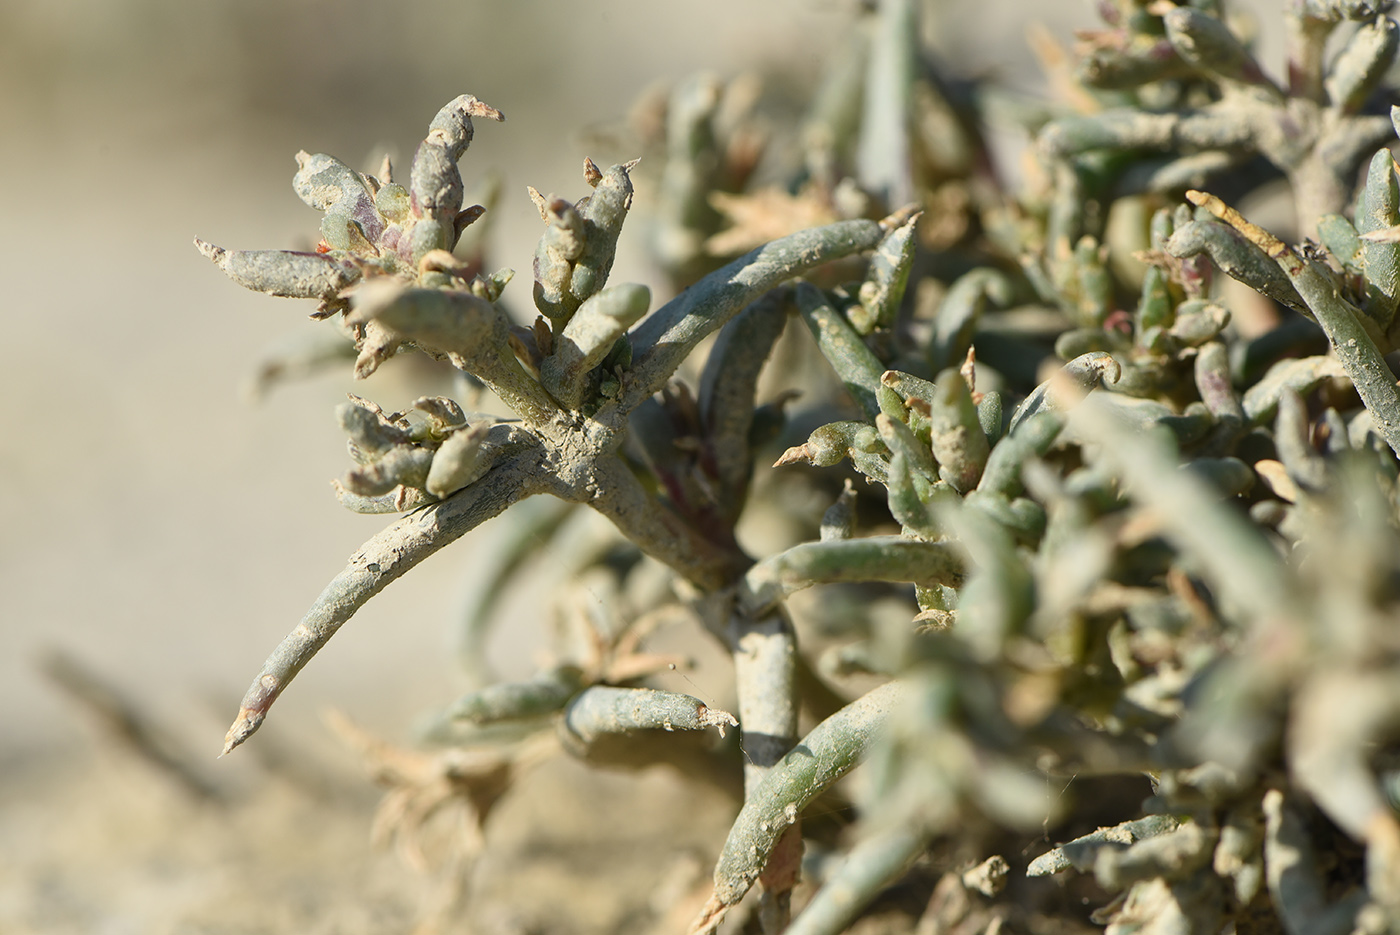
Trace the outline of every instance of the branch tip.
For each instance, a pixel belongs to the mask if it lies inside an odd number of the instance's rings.
[[[728,906],[723,903],[716,894],[712,894],[699,913],[688,931],[688,935],[713,935],[723,921],[728,910]]]
[[[771,466],[775,468],[812,461],[810,449],[804,444],[788,448]]]
[[[1248,221],[1236,210],[1212,194],[1192,189],[1186,192],[1186,197],[1192,204],[1204,208],[1217,218],[1234,229],[1252,243],[1259,247],[1271,258],[1277,260],[1289,253],[1287,245],[1263,228]]]
[[[258,730],[266,715],[266,711],[253,711],[246,707],[241,707],[238,715],[226,734],[224,745],[219,756],[221,758],[243,743]]]
[[[922,208],[918,203],[914,202],[900,208],[883,218],[878,223],[883,230],[888,232],[899,228],[913,220],[920,218],[924,212]]]
[[[193,243],[202,255],[214,262],[222,268],[226,262],[227,251],[223,248],[211,243],[205,241],[198,237],[195,237]]]

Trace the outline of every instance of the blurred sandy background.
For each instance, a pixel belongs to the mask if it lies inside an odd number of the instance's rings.
[[[160,784],[93,742],[98,731],[36,671],[41,653],[58,646],[140,701],[223,783],[257,783],[254,754],[213,761],[248,679],[351,552],[389,520],[342,511],[326,483],[348,465],[331,409],[350,388],[396,408],[424,390],[396,360],[367,385],[353,386],[347,370],[283,388],[256,406],[239,394],[260,351],[307,324],[308,303],[261,297],[235,287],[190,245],[194,235],[231,248],[279,248],[314,242],[319,217],[290,191],[295,151],[327,152],[368,169],[387,146],[404,169],[432,114],[454,95],[469,91],[507,113],[506,125],[481,122],[462,171],[468,182],[491,167],[506,174],[491,264],[521,271],[506,295],[528,304],[529,262],[540,225],[524,186],[579,195],[581,157],[625,158],[625,114],[645,86],[700,70],[786,74],[790,89],[810,81],[855,14],[846,0],[543,3],[382,3],[294,0],[194,3],[183,0],[0,0],[0,315],[5,353],[0,368],[0,793],[0,931],[291,931],[308,912],[326,931],[403,930],[400,917],[319,916],[302,906],[261,922],[197,908],[212,898],[175,869],[106,883],[114,863],[191,862],[176,831],[143,846],[142,822],[167,813]],[[457,683],[447,638],[473,587],[473,551],[491,536],[487,528],[436,557],[364,608],[288,690],[252,747],[335,751],[319,715],[333,704],[381,735],[403,738],[414,715],[453,696]],[[954,73],[1003,74],[1024,85],[1036,80],[1023,38],[1027,8],[1059,37],[1094,22],[1089,4],[953,0],[931,5],[930,38]],[[316,818],[296,826],[306,861],[392,873],[367,855],[368,794],[351,802],[344,827]],[[197,809],[179,813],[188,836],[215,836],[218,823]],[[530,647],[499,647],[506,671],[528,672]],[[636,243],[614,276],[648,280]],[[319,816],[322,801],[278,814]]]

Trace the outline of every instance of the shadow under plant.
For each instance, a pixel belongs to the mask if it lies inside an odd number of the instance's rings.
[[[665,763],[736,790],[743,800],[691,931],[714,932],[757,883],[752,922],[765,932],[840,932],[926,854],[946,872],[901,929],[1085,926],[1068,888],[1103,903],[1092,918],[1116,931],[1400,932],[1397,585],[1400,394],[1390,367],[1400,295],[1400,205],[1391,116],[1375,112],[1398,33],[1381,2],[1300,2],[1290,7],[1287,81],[1272,80],[1213,4],[1103,4],[1104,28],[1084,35],[1074,101],[1012,108],[1035,135],[1039,170],[1015,193],[993,172],[982,135],[993,92],[951,82],[917,45],[917,5],[889,0],[867,19],[817,95],[800,131],[801,164],[782,187],[754,184],[760,137],[740,85],[696,78],[660,99],[650,145],[657,258],[681,292],[653,312],[646,287],[607,282],[640,165],[584,166],[590,193],[576,202],[531,191],[546,227],[533,261],[535,324],[516,326],[499,304],[512,272],[482,273],[479,243],[458,244],[485,209],[466,206],[458,167],[478,119],[503,116],[466,94],[434,117],[405,185],[301,153],[295,190],[325,215],[318,252],[201,250],[244,287],[312,300],[354,340],[358,377],[406,348],[447,360],[515,413],[511,420],[474,416],[449,397],[422,398],[403,414],[355,398],[338,410],[356,462],[337,489],[349,509],[406,514],[360,548],[257,675],[226,738],[225,753],[251,737],[292,678],[363,603],[417,563],[514,504],[539,494],[591,507],[676,579],[655,598],[688,607],[732,653],[738,698],[736,715],[639,683],[673,663],[641,647],[656,618],[639,604],[592,624],[583,651],[525,684],[484,684],[442,713],[437,736],[494,750],[442,793],[467,797],[482,822],[547,727],[566,750],[592,763]],[[790,475],[834,500],[813,539],[756,558],[735,537],[764,439],[806,423],[778,463],[830,469]],[[793,314],[805,323],[840,392],[804,385],[813,402],[788,414],[789,394],[759,407],[759,376]],[[1084,830],[1093,805],[1045,794],[1075,777],[1117,777],[1129,791],[1148,775],[1151,793],[1126,822],[1023,859],[1048,827]],[[821,884],[792,915],[804,863],[803,811],[863,761],[856,830],[842,845],[812,828],[805,867]],[[1244,219],[1228,204],[1281,176],[1312,239],[1294,248]],[[849,605],[794,621],[788,599],[817,584],[912,598],[897,622]],[[878,490],[884,534],[855,535],[855,478]],[[1248,320],[1211,288],[1213,266],[1257,291]],[[847,703],[814,670],[834,680],[858,671],[886,681]],[[675,377],[703,340],[716,333],[694,392]],[[682,736],[738,726],[744,753]],[[637,581],[634,562],[606,560],[619,596]],[[523,542],[554,534],[560,515],[539,513]],[[821,721],[799,740],[803,707]]]

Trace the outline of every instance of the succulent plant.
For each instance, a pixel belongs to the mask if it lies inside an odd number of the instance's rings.
[[[533,263],[535,323],[516,325],[498,305],[511,273],[484,276],[448,252],[479,210],[464,209],[456,164],[472,138],[471,118],[502,115],[466,94],[435,117],[404,190],[323,156],[298,157],[297,194],[327,213],[317,254],[202,250],[241,285],[319,301],[317,317],[341,316],[358,346],[357,377],[406,347],[443,359],[490,389],[514,418],[477,417],[447,397],[424,397],[399,414],[354,397],[337,411],[356,462],[337,489],[352,510],[406,513],[360,549],[259,672],[226,739],[225,753],[249,738],[298,670],[378,590],[485,521],[537,493],[589,507],[672,576],[658,585],[601,539],[576,545],[576,575],[598,574],[615,611],[527,683],[492,683],[478,657],[467,662],[482,684],[435,717],[429,739],[498,749],[550,729],[570,753],[601,765],[665,762],[743,798],[694,932],[714,932],[757,883],[756,925],[766,932],[839,932],[925,853],[945,869],[921,918],[894,930],[1089,928],[1062,888],[1102,900],[1091,921],[1125,931],[1400,932],[1400,649],[1395,624],[1400,608],[1400,390],[1386,357],[1398,344],[1400,213],[1392,117],[1375,111],[1398,41],[1387,3],[1297,1],[1286,12],[1292,42],[1286,83],[1270,78],[1216,3],[1102,3],[1106,29],[1084,35],[1076,114],[1027,109],[1039,170],[1014,193],[980,159],[987,95],[963,95],[918,45],[914,3],[886,0],[818,96],[801,135],[801,163],[781,187],[756,188],[752,106],[720,114],[730,85],[696,78],[653,102],[660,177],[635,161],[583,169],[590,191],[576,202],[530,190],[545,226]],[[675,663],[642,647],[666,606],[692,612],[733,654],[738,716],[641,683]],[[775,436],[788,444],[774,468],[833,504],[804,540],[755,557],[735,530],[747,510],[782,510],[779,484],[753,466]],[[852,795],[857,827],[795,919],[791,898],[804,868],[802,812],[820,796]],[[660,261],[682,291],[653,311],[648,288],[607,282],[622,225],[632,209],[650,212]],[[1309,240],[1292,248],[1227,205],[1282,175]],[[571,528],[565,513],[529,508],[482,608],[498,600],[525,553]],[[1133,804],[1109,828],[1085,829],[1091,805],[1057,793],[1090,776]],[[799,611],[793,595],[817,585],[858,599]],[[744,758],[692,736],[738,723]],[[780,387],[760,406],[759,374],[773,354],[785,355]],[[715,336],[693,387],[677,374],[711,334]],[[1214,267],[1258,293],[1246,301],[1215,288]],[[876,615],[870,596],[896,595],[903,612]],[[462,643],[479,649],[488,612],[482,609]],[[783,337],[788,318],[801,318],[813,340]],[[1048,829],[1076,829],[1072,840],[1046,849]],[[777,235],[733,258],[760,230]],[[863,784],[837,785],[863,762]],[[832,845],[812,839],[807,865]],[[799,712],[819,723],[799,739]]]

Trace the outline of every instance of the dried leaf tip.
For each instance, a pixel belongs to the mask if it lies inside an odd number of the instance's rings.
[[[590,187],[596,187],[602,178],[603,173],[590,157],[585,157],[584,164],[584,179]]]
[[[451,109],[468,117],[479,117],[489,119],[498,122],[505,122],[505,116],[502,112],[480,100],[473,95],[464,94],[451,101],[445,109]]]
[[[548,222],[548,200],[537,189],[532,186],[527,186],[527,190],[532,201],[536,206],[543,221]]]
[[[584,179],[590,187],[596,188],[603,177],[604,173],[590,157],[585,157],[584,166]],[[620,165],[624,172],[629,172],[639,164],[641,160],[640,156]]]
[[[237,717],[226,734],[224,745],[219,757],[225,756],[255,733],[260,726],[265,716],[266,711],[254,712],[245,707],[241,707]]]
[[[1213,194],[1192,189],[1185,193],[1187,199],[1194,205],[1204,208],[1217,218],[1234,229],[1247,239],[1262,249],[1273,259],[1277,259],[1289,250],[1287,245],[1266,230],[1248,221],[1233,208]]]
[[[911,220],[915,220],[922,216],[924,209],[917,203],[911,203],[902,207],[883,218],[878,222],[883,231],[895,230],[905,225]]]
[[[697,722],[704,727],[712,726],[716,728],[721,738],[725,737],[726,728],[739,726],[739,722],[734,715],[724,710],[711,708],[702,703],[697,710],[696,715]]]
[[[771,466],[775,468],[812,461],[811,453],[808,445],[804,444],[788,448]]]
[[[1397,225],[1360,234],[1359,238],[1363,241],[1375,243],[1400,243],[1400,225]]]
[[[209,259],[222,268],[226,263],[227,250],[211,243],[202,240],[201,238],[195,237],[193,243],[202,255]]]

